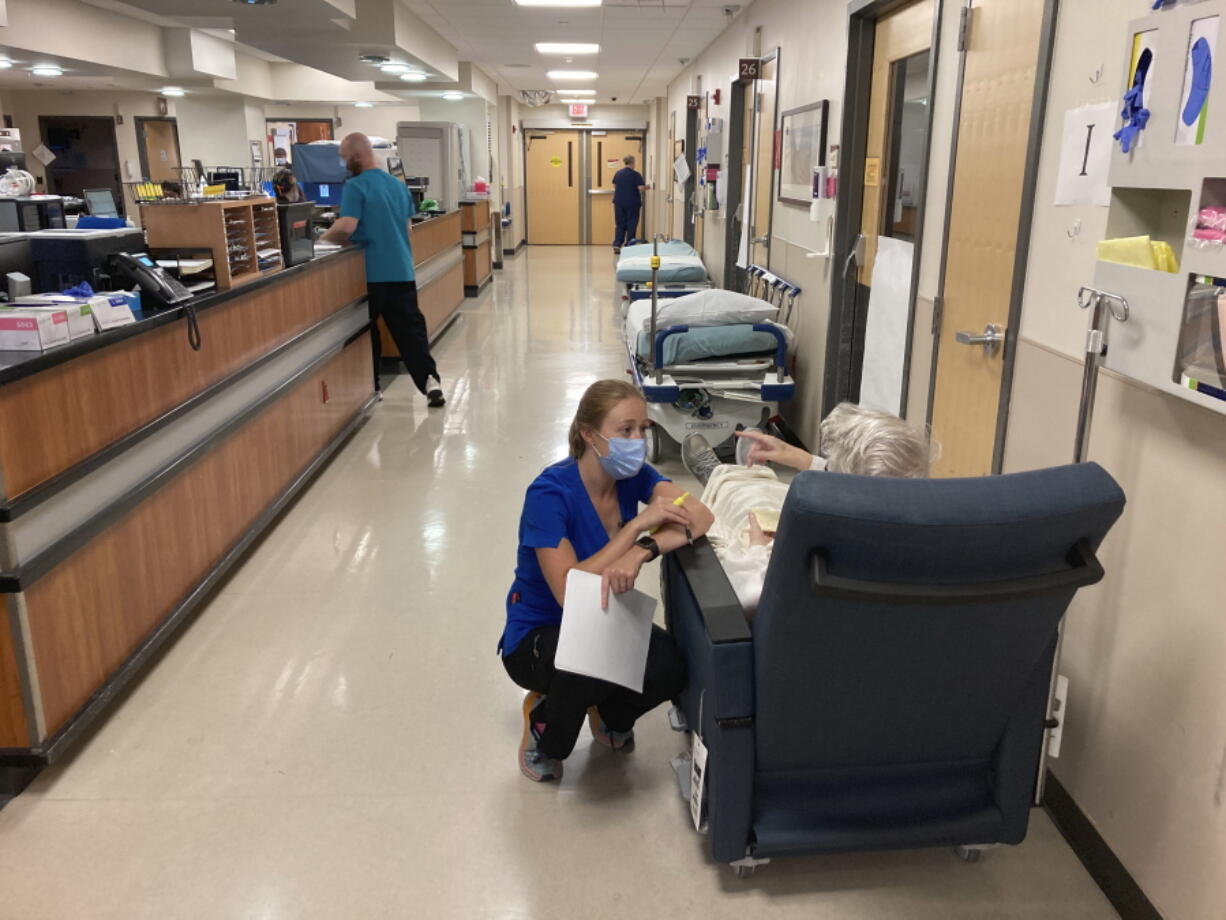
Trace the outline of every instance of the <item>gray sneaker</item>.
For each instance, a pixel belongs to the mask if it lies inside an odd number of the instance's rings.
[[[705,487],[713,470],[722,463],[705,437],[701,433],[693,432],[684,439],[681,451],[681,457],[685,468]]]
[[[535,707],[544,698],[541,694],[529,691],[524,700],[522,706],[524,729],[519,751],[518,761],[522,773],[529,779],[536,782],[542,782],[561,779],[563,772],[562,761],[547,757],[538,747],[540,733],[538,727],[533,723],[532,714]]]

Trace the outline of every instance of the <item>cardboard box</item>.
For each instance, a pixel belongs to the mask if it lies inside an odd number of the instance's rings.
[[[44,351],[69,342],[67,310],[17,310],[0,311],[0,351]]]
[[[61,307],[70,311],[70,321],[77,323],[72,333],[73,339],[99,331],[130,324],[136,321],[129,304],[126,292],[99,293],[89,297],[76,297],[60,294],[30,295],[20,297],[13,303],[17,306],[48,306]]]
[[[69,339],[74,340],[95,334],[95,327],[91,306],[88,300],[69,298],[28,296],[18,298],[13,304],[11,308],[26,310],[52,311],[63,310],[67,312]]]
[[[133,324],[138,321],[133,309],[140,310],[139,290],[134,294],[130,292],[118,291],[96,295],[91,302],[92,313],[94,322],[99,331]]]

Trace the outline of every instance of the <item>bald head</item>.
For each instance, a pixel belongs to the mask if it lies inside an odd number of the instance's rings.
[[[358,132],[348,134],[341,140],[339,151],[340,155],[350,170],[356,175],[366,169],[376,168],[377,165],[370,140],[365,134]]]

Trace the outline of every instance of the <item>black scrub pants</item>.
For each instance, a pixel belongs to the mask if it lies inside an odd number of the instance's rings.
[[[641,208],[640,204],[626,206],[614,204],[615,216],[615,235],[613,245],[616,249],[629,244],[636,236]]]
[[[418,390],[424,394],[427,390],[427,379],[431,376],[437,377],[437,369],[430,350],[425,319],[418,306],[417,291],[415,281],[399,282],[367,282],[368,299],[372,330],[372,346],[376,389],[381,389],[379,382],[382,351],[377,319],[382,316],[404,363]]]
[[[671,636],[657,626],[653,626],[650,641],[642,693],[597,679],[555,669],[554,662],[559,633],[559,627],[541,627],[528,634],[513,652],[503,657],[504,666],[514,682],[523,688],[547,695],[533,713],[532,719],[547,726],[539,739],[539,749],[550,758],[565,759],[573,750],[589,707],[596,706],[606,726],[614,731],[629,732],[639,717],[662,703],[679,695],[685,684],[684,661]]]

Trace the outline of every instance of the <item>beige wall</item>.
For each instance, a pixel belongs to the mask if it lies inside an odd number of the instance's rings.
[[[846,0],[759,0],[740,13],[730,26],[671,83],[665,107],[661,115],[663,143],[666,147],[670,114],[674,112],[677,137],[684,138],[685,98],[701,84],[703,92],[721,89],[721,105],[709,105],[709,115],[724,118],[727,138],[731,127],[731,86],[736,75],[738,59],[752,54],[755,29],[760,26],[763,53],[779,47],[778,111],[783,111],[827,98],[830,102],[829,143],[838,143],[846,56]],[[825,224],[810,221],[808,208],[776,201],[773,205],[771,270],[804,289],[792,322],[798,340],[796,375],[799,396],[785,411],[806,442],[816,446],[830,300],[831,260],[805,257],[808,252],[825,249]],[[703,258],[714,279],[723,278],[727,217],[722,210],[706,214]],[[680,197],[671,175],[671,156],[661,156],[653,179],[663,195],[673,194],[673,205],[656,200],[656,210],[675,236],[682,236]]]
[[[1226,630],[1221,576],[1223,513],[1226,509],[1226,418],[1103,371],[1088,454],[1119,480],[1130,503],[1101,553],[1109,576],[1101,586],[1080,593],[1069,614],[1061,671],[1071,678],[1063,754],[1051,767],[1167,920],[1220,920],[1226,913]],[[1078,286],[1094,281],[1095,243],[1105,235],[1107,208],[1052,205],[1064,111],[1074,106],[1104,101],[1118,93],[1126,67],[1127,23],[1145,11],[1108,0],[1061,4],[1056,50],[1005,459],[1007,472],[1066,462],[1072,458],[1087,316],[1074,305]],[[1100,64],[1104,67],[1100,86],[1090,81]],[[1081,235],[1068,236],[1079,219]]]

